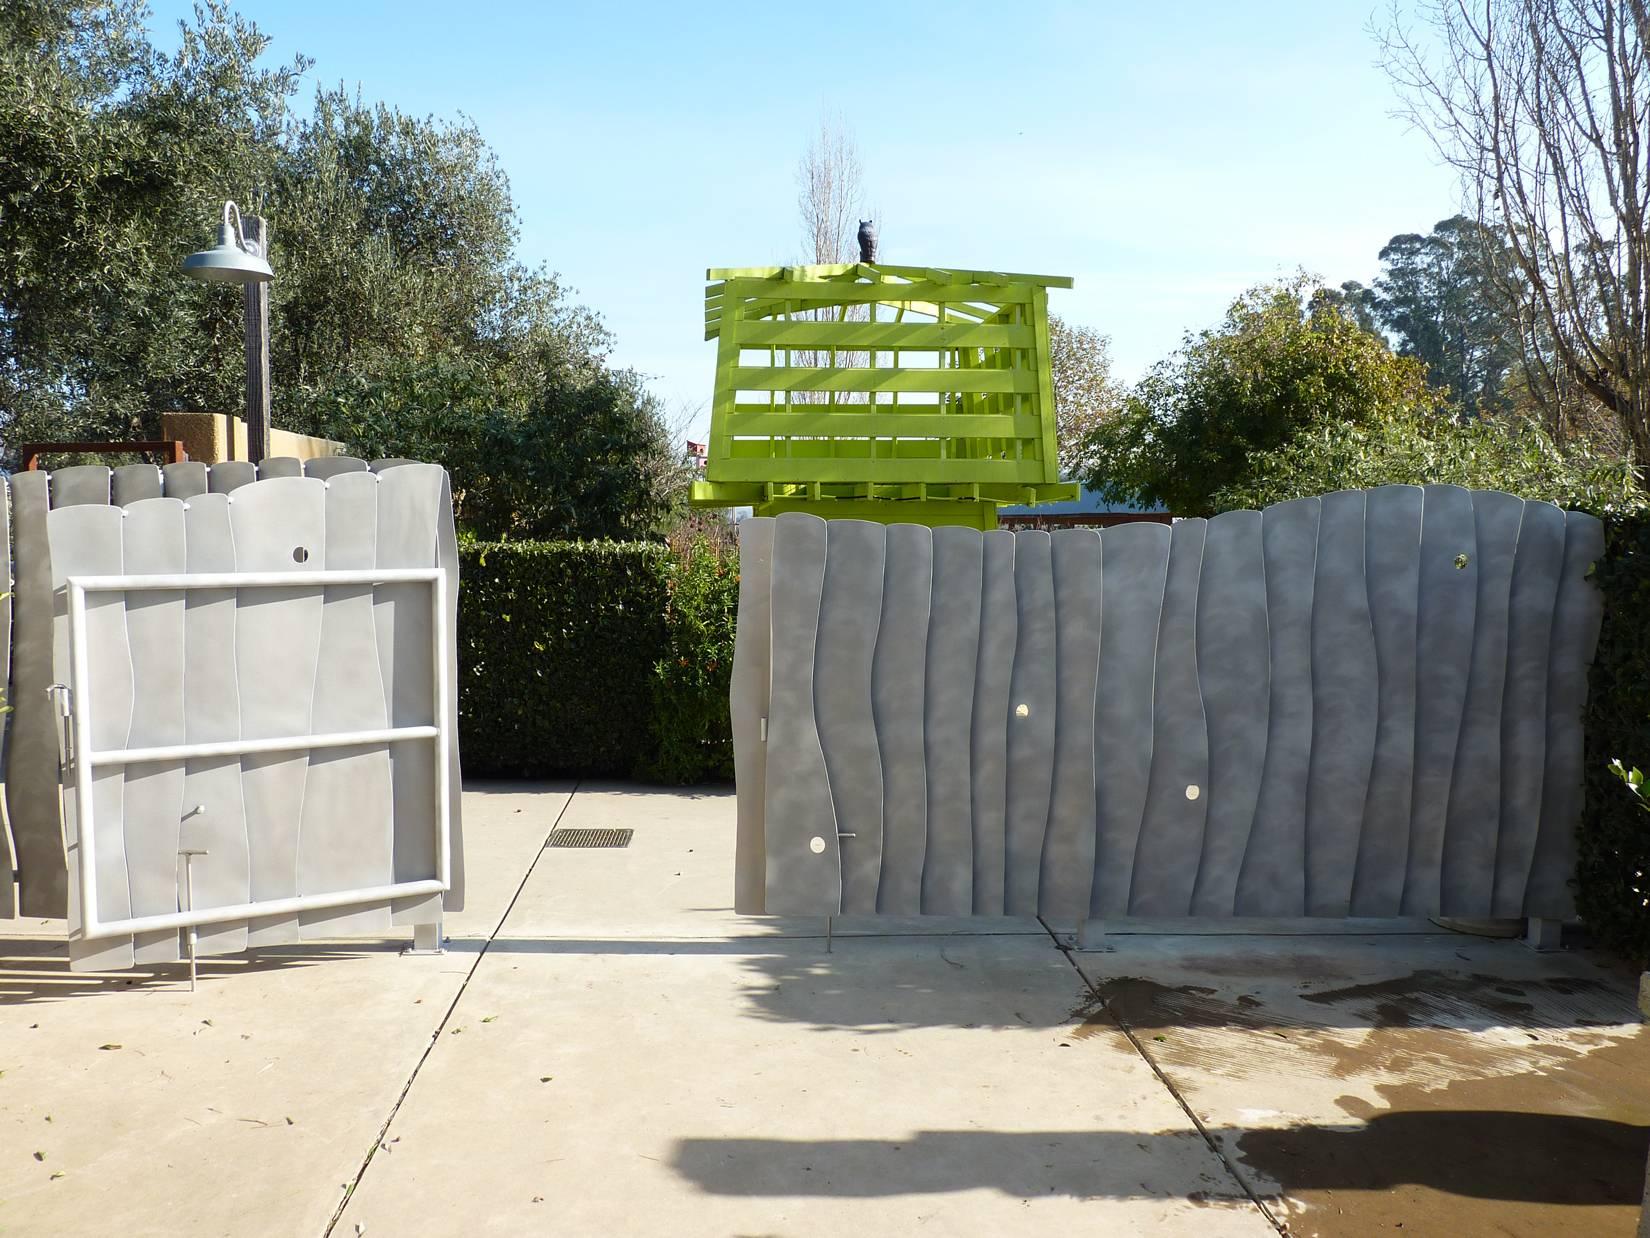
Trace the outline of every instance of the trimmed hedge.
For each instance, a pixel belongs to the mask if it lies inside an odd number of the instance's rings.
[[[1585,805],[1579,828],[1576,880],[1578,912],[1604,945],[1642,966],[1650,962],[1650,879],[1650,820],[1639,800],[1608,768],[1617,757],[1626,765],[1650,769],[1650,518],[1640,516],[1607,520],[1607,553],[1594,567],[1594,578],[1604,593],[1604,613],[1598,649],[1591,672],[1586,722]]]
[[[460,545],[461,579],[458,638],[460,737],[465,769],[473,775],[500,777],[610,776],[693,782],[731,775],[731,741],[727,727],[728,664],[731,660],[733,607],[677,606],[682,575],[737,581],[736,568],[711,550],[696,547],[680,556],[660,544],[601,542],[465,542]],[[667,659],[677,674],[664,676]]]

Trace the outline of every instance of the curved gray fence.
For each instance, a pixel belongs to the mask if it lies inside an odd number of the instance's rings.
[[[444,577],[448,641],[456,625],[457,559],[448,479],[439,466],[337,458],[307,462],[275,457],[262,464],[75,467],[12,478],[15,617],[5,792],[22,913],[81,921],[70,864],[77,850],[74,788],[60,776],[60,724],[47,686],[71,681],[67,577],[426,569]],[[102,750],[239,742],[268,736],[357,732],[430,724],[432,622],[429,584],[364,584],[254,591],[165,589],[86,595],[95,748]],[[427,742],[407,741],[224,758],[182,757],[98,772],[94,784],[101,919],[162,915],[179,911],[179,847],[196,847],[196,899],[202,908],[401,883],[428,877],[435,868],[434,749]],[[433,922],[464,903],[454,669],[450,656],[445,690],[451,883],[447,893],[210,925],[200,932],[200,953],[223,953],[259,944]],[[70,942],[75,966],[113,967],[178,958],[176,930]]]
[[[1040,915],[1063,921],[1122,916],[1567,916],[1581,794],[1582,714],[1602,604],[1586,573],[1604,546],[1598,519],[1501,493],[1389,485],[1181,522],[1044,533],[891,526],[794,514],[743,523],[740,617],[731,695],[738,785],[737,907],[742,913]]]

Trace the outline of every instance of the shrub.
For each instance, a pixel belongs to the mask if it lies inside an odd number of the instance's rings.
[[[734,777],[728,690],[738,601],[738,565],[735,551],[698,536],[663,561],[667,594],[664,655],[655,663],[652,689],[653,751],[638,768],[639,775],[661,782],[683,783]]]
[[[1606,517],[1629,514],[1646,508],[1646,494],[1638,485],[1632,463],[1580,439],[1560,447],[1534,422],[1484,419],[1461,422],[1444,415],[1402,412],[1357,423],[1342,421],[1321,422],[1297,433],[1286,445],[1251,457],[1252,475],[1214,496],[1217,508],[1259,508],[1289,499],[1349,488],[1365,488],[1388,484],[1450,483],[1478,489],[1495,489]]]
[[[460,547],[461,573],[458,638],[460,731],[465,768],[470,774],[502,777],[635,776],[685,783],[728,776],[731,770],[727,701],[737,574],[732,557],[694,546],[681,553],[652,542],[463,542]]]
[[[1641,800],[1610,768],[1616,759],[1631,767],[1650,767],[1650,625],[1644,621],[1650,610],[1650,518],[1640,517],[1609,522],[1605,557],[1594,567],[1594,578],[1604,593],[1605,610],[1597,654],[1591,672],[1586,724],[1585,804],[1578,832],[1577,887],[1578,911],[1604,945],[1642,966],[1650,961],[1650,822]]]
[[[1444,394],[1427,386],[1424,367],[1414,359],[1393,355],[1384,341],[1322,299],[1309,300],[1311,281],[1301,277],[1251,289],[1231,306],[1222,325],[1187,337],[1179,351],[1153,368],[1136,386],[1119,413],[1096,424],[1079,449],[1088,464],[1084,482],[1109,499],[1162,505],[1178,515],[1207,515],[1218,509],[1216,495],[1265,473],[1257,457],[1282,447],[1305,428],[1328,420],[1356,425],[1409,411],[1430,412],[1440,405]]]

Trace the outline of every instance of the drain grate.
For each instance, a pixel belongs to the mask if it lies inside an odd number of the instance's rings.
[[[563,828],[552,831],[547,846],[551,848],[575,848],[586,849],[627,847],[631,841],[634,830],[627,828]]]

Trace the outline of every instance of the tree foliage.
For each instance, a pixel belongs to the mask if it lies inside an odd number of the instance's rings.
[[[19,0],[0,9],[0,257],[0,432],[12,451],[22,440],[157,437],[161,411],[240,408],[244,366],[239,297],[181,277],[181,257],[206,245],[225,195],[271,221],[271,368],[275,425],[341,439],[353,452],[437,459],[452,471],[462,522],[482,536],[636,536],[651,533],[673,505],[681,471],[655,404],[637,376],[608,366],[609,337],[594,314],[570,301],[553,274],[516,261],[517,219],[507,178],[473,123],[410,116],[335,88],[318,90],[307,113],[293,105],[307,61],[264,68],[269,39],[217,0],[198,8],[175,56],[163,57],[148,42],[136,0]]]
[[[15,0],[0,7],[0,279],[0,424],[13,449],[21,438],[130,437],[158,429],[154,417],[162,408],[225,408],[237,404],[244,365],[238,299],[179,277],[180,257],[206,243],[225,194],[251,204],[269,183],[271,163],[304,62],[266,69],[257,64],[269,41],[249,24],[214,5],[184,29],[176,55],[166,58],[148,43],[138,0],[77,4],[54,0]]]
[[[1507,288],[1527,337],[1525,351],[1535,366],[1576,385],[1616,417],[1640,461],[1650,460],[1650,120],[1650,17],[1640,0],[1483,0],[1433,0],[1420,8],[1426,36],[1416,35],[1395,12],[1384,41],[1386,67],[1406,101],[1410,118],[1431,136],[1440,154],[1463,174],[1480,221],[1504,237],[1520,279]]]
[[[1322,300],[1309,306],[1310,280],[1302,278],[1258,287],[1236,300],[1219,327],[1187,336],[1179,352],[1153,368],[1128,397],[1120,414],[1097,427],[1086,439],[1086,483],[1109,499],[1162,505],[1179,515],[1212,513],[1219,492],[1245,484],[1254,475],[1256,457],[1281,447],[1302,430],[1326,420],[1357,425],[1402,412],[1432,413],[1440,406],[1440,394],[1426,384],[1423,367],[1414,359],[1395,357],[1383,341]]]
[[[1396,484],[1449,483],[1477,489],[1496,489],[1606,516],[1642,511],[1647,504],[1629,462],[1582,441],[1561,448],[1534,421],[1460,421],[1446,416],[1401,410],[1361,422],[1327,421],[1302,430],[1282,446],[1255,456],[1247,479],[1223,489],[1214,499],[1217,508],[1261,508],[1276,502],[1343,489]]]
[[[397,456],[442,461],[452,474],[456,517],[461,527],[488,538],[640,538],[669,526],[686,485],[686,465],[672,451],[654,401],[633,373],[596,368],[587,374],[551,374],[535,386],[521,387],[507,365],[443,352],[418,360],[385,354],[373,365],[346,370],[328,388],[305,391],[304,422],[345,442],[364,457]]]
[[[1091,437],[1105,421],[1117,415],[1123,406],[1125,394],[1122,385],[1112,376],[1109,338],[1088,327],[1069,324],[1057,316],[1049,315],[1050,358],[1061,477],[1080,477],[1087,470],[1086,448]]]
[[[1503,228],[1457,214],[1436,224],[1428,234],[1408,233],[1393,236],[1378,254],[1382,269],[1371,288],[1353,281],[1320,293],[1372,331],[1388,333],[1400,355],[1415,357],[1426,365],[1428,382],[1444,390],[1461,417],[1498,416],[1537,420],[1559,444],[1577,436],[1624,452],[1628,443],[1612,415],[1565,370],[1548,324],[1534,310],[1534,293]]]
[[[1519,362],[1518,332],[1511,304],[1503,293],[1514,269],[1511,254],[1499,232],[1459,214],[1436,224],[1429,234],[1407,233],[1393,236],[1378,254],[1382,269],[1371,290],[1352,285],[1366,300],[1372,319],[1395,337],[1398,354],[1420,359],[1433,386],[1445,389],[1463,417],[1511,412],[1508,384]]]

